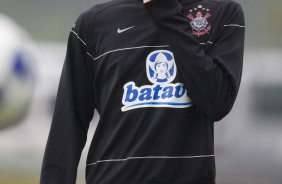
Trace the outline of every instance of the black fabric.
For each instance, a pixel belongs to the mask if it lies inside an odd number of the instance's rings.
[[[235,101],[239,88],[242,74],[245,27],[243,11],[239,4],[229,0],[209,0],[205,1],[177,0],[156,0],[143,4],[143,0],[115,0],[98,4],[79,15],[70,33],[67,50],[58,90],[55,107],[42,165],[40,184],[75,184],[79,160],[87,139],[87,133],[96,108],[100,118],[88,152],[85,174],[86,184],[204,184],[215,183],[214,128],[214,122],[221,120],[230,112]]]

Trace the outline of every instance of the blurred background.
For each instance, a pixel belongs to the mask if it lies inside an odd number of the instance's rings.
[[[106,2],[106,0],[26,0],[22,1],[14,0],[0,0],[0,184],[38,184],[39,180],[42,161],[50,126],[60,75],[65,55],[67,38],[70,30],[77,16],[83,11],[98,3]],[[245,56],[242,82],[237,100],[230,114],[221,121],[215,124],[215,147],[217,174],[217,183],[222,184],[282,184],[282,39],[281,35],[282,31],[282,1],[274,0],[238,0],[244,9],[247,26]],[[77,184],[84,184],[84,175],[87,150],[99,118],[95,111],[95,116],[89,129],[87,144],[84,148],[78,171]]]

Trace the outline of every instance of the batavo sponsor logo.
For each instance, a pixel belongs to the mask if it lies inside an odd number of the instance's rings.
[[[139,87],[132,81],[125,84],[123,88],[124,90],[122,101],[123,107],[120,109],[123,111],[127,111],[132,109],[148,107],[159,107],[182,108],[186,108],[191,106],[192,104],[191,100],[187,94],[187,90],[183,83],[171,83],[175,78],[177,70],[174,58],[173,53],[167,50],[156,50],[149,54],[146,60],[146,71],[148,79],[154,85],[146,85]]]

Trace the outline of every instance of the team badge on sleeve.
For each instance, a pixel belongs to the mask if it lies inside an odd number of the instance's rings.
[[[124,91],[122,99],[122,104],[125,105],[121,108],[122,112],[138,108],[153,107],[159,107],[182,108],[186,108],[191,106],[192,104],[191,100],[187,93],[187,90],[183,83],[172,83],[176,76],[177,69],[176,66],[173,53],[167,50],[157,50],[152,52],[147,56],[146,63],[146,73],[148,80],[153,84],[149,85],[145,85],[138,87],[134,81],[127,82],[123,87]]]
[[[210,12],[210,9],[206,8],[201,5],[199,5],[193,9],[190,9],[188,14],[187,17],[191,20],[190,22],[193,32],[193,34],[197,36],[198,37],[208,34],[211,29],[211,25],[209,24],[208,19],[212,16]]]

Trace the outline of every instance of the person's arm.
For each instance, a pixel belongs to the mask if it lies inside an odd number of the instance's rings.
[[[170,47],[174,54],[176,64],[182,76],[184,85],[188,87],[188,93],[191,98],[193,103],[199,108],[208,116],[210,120],[219,121],[229,113],[235,101],[241,80],[243,60],[245,28],[244,15],[241,6],[237,3],[230,1],[223,2],[218,9],[219,13],[222,17],[218,17],[219,26],[218,30],[212,30],[217,32],[217,37],[207,54],[193,35],[189,21],[185,15],[183,10],[183,6],[176,0],[154,0],[143,4],[163,38],[166,38]]]
[[[40,180],[40,184],[76,184],[77,169],[83,148],[84,148],[87,138],[87,134],[90,122],[93,118],[95,105],[93,88],[91,85],[91,81],[93,77],[93,63],[89,54],[85,40],[82,35],[84,31],[81,17],[79,17],[76,22],[75,26],[71,29],[68,40],[67,49],[59,84],[53,116],[43,159]]]

